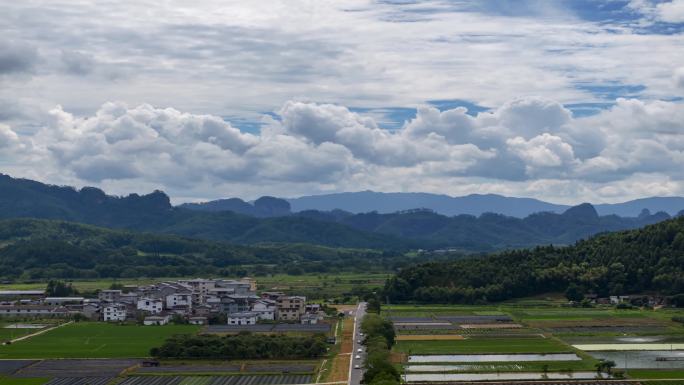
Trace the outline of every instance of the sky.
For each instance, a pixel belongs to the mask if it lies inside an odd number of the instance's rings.
[[[165,190],[175,203],[233,197],[252,199],[265,195],[288,197],[346,191],[429,192],[457,196],[483,192],[537,198],[557,203],[616,202],[647,196],[684,196],[684,0],[487,0],[483,1],[337,0],[182,1],[166,0],[66,1],[0,0],[0,173],[61,185],[96,186],[116,195]]]

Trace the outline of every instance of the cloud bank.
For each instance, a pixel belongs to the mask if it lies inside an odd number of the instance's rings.
[[[682,167],[684,160],[684,105],[665,101],[644,102],[634,99],[618,99],[614,107],[594,116],[575,118],[562,104],[549,100],[531,97],[510,101],[493,110],[471,115],[462,107],[444,110],[427,106],[417,109],[416,116],[397,130],[380,129],[375,120],[339,105],[296,101],[288,101],[272,115],[264,115],[264,126],[258,134],[244,133],[218,116],[185,113],[172,108],[160,108],[145,104],[133,106],[115,102],[104,103],[93,116],[78,117],[58,106],[49,112],[49,121],[35,133],[18,134],[8,125],[0,125],[0,146],[4,155],[10,154],[15,167],[45,179],[58,174],[64,183],[93,184],[124,191],[135,186],[158,187],[193,198],[259,194],[291,195],[304,191],[335,191],[365,188],[388,191],[406,190],[406,184],[424,186],[422,190],[456,194],[476,182],[484,191],[529,195],[551,195],[563,201],[582,189],[600,200],[623,195],[619,188],[640,178],[658,186],[654,191],[672,194],[681,193]]]

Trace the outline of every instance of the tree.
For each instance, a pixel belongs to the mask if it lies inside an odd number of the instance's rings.
[[[72,286],[71,283],[66,283],[63,281],[50,280],[46,288],[46,296],[51,297],[66,297],[71,296],[78,293]]]
[[[576,284],[572,283],[570,284],[569,284],[565,292],[565,295],[568,300],[578,302],[583,300],[584,296],[580,289]]]
[[[370,312],[379,314],[381,310],[381,302],[376,298],[371,298],[367,303],[367,311]]]

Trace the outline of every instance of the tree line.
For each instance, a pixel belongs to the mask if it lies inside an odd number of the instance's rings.
[[[363,376],[362,383],[370,385],[398,385],[400,381],[400,374],[390,360],[390,351],[395,342],[395,332],[392,322],[378,314],[369,313],[364,318],[361,325],[361,329],[365,335],[364,345],[366,346],[367,354],[365,365],[366,371]]]
[[[196,359],[306,359],[322,357],[327,351],[326,339],[324,334],[317,334],[301,337],[282,335],[258,335],[245,332],[239,334],[226,336],[206,335],[179,335],[169,338],[159,347],[151,349],[150,354],[156,358]]]

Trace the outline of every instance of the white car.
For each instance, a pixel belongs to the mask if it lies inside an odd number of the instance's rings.
[[[359,365],[355,365],[354,367],[355,369],[359,369],[362,367]]]
[[[362,350],[364,349],[360,348],[356,350],[358,351],[356,352],[360,352],[359,353],[364,351]]]
[[[360,355],[356,355],[355,358],[355,359],[359,359],[362,357]]]

